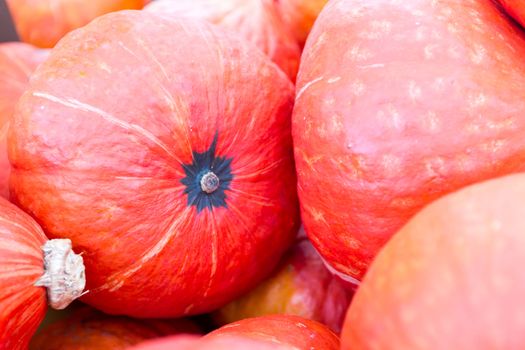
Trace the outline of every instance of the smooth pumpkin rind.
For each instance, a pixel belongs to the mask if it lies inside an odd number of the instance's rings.
[[[525,260],[525,219],[523,202],[525,197],[525,174],[516,174],[473,185],[444,197],[426,207],[404,226],[385,246],[374,261],[356,294],[347,315],[342,335],[342,350],[378,349],[423,349],[427,350],[440,349],[522,349],[525,345],[525,318],[523,296],[525,292],[525,279],[522,272],[522,267]]]

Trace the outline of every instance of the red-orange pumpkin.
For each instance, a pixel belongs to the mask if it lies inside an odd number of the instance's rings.
[[[212,332],[205,336],[206,339],[219,339],[223,337],[237,337],[248,338],[259,341],[266,341],[272,343],[290,346],[295,349],[322,350],[340,350],[339,338],[328,328],[324,325],[315,321],[292,315],[270,315],[259,317],[246,319],[226,325]]]
[[[298,80],[293,132],[303,221],[308,234],[319,251],[334,268],[359,280],[377,252],[400,227],[427,203],[454,190],[476,182],[525,169],[525,36],[488,0],[465,0],[461,1],[429,0],[401,2],[385,1],[333,0],[329,2],[319,17],[306,45]]]
[[[310,32],[313,25],[319,14],[328,1],[329,0],[278,0],[283,20],[293,33],[300,45],[303,46]]]
[[[297,348],[281,344],[277,344],[272,342],[263,341],[242,337],[232,337],[228,336],[214,339],[199,338],[194,336],[174,336],[147,341],[137,346],[130,348],[130,350],[297,350]]]
[[[503,7],[507,13],[511,16],[520,24],[524,27],[525,27],[525,0],[497,0]]]
[[[47,286],[47,297],[54,308],[63,308],[67,305],[82,292],[84,285],[84,271],[81,257],[72,253],[70,240],[56,240],[48,241],[41,229],[30,217],[5,199],[0,198],[0,349],[10,350],[27,349],[28,342],[42,320],[46,311],[46,289],[42,287]]]
[[[300,48],[292,32],[284,23],[281,17],[277,3],[273,0],[163,0],[158,0],[147,6],[145,10],[172,17],[185,17],[206,20],[239,34],[243,38],[252,43],[266,54],[294,81],[298,70],[301,52]]]
[[[14,43],[0,43],[0,196],[8,198],[8,180],[10,169],[7,153],[7,133],[15,105],[27,86],[29,77],[38,64],[42,62],[47,55],[47,51],[38,49],[28,44]]]
[[[191,322],[183,319],[170,321],[154,320],[139,320],[121,316],[108,316],[88,307],[77,309],[73,314],[42,329],[32,338],[29,349],[40,350],[89,350],[108,349],[115,350],[126,349],[131,346],[138,344],[146,340],[179,333],[199,333],[198,327]]]
[[[477,350],[501,349],[516,350],[525,348],[525,276],[522,271],[525,261],[525,220],[524,210],[525,198],[525,174],[518,174],[472,186],[434,202],[415,216],[384,248],[373,262],[350,307],[343,331],[342,340],[344,350],[378,349],[398,350],[413,349],[437,350],[448,349]]]
[[[83,0],[6,0],[8,7],[11,12],[15,25],[19,35],[23,41],[30,43],[39,47],[50,48],[54,46],[64,35],[74,29],[82,27],[97,17],[110,12],[126,9],[140,9],[150,0],[91,0],[87,1]]]
[[[30,90],[21,98],[10,134],[10,156],[13,166],[10,182],[12,198],[36,218],[50,236],[71,238],[76,248],[85,253],[89,292],[84,301],[108,313],[145,317],[163,317],[202,313],[220,307],[251,288],[272,271],[297,232],[298,216],[290,125],[294,88],[286,75],[263,54],[236,38],[205,22],[185,20],[170,20],[142,11],[122,11],[103,16],[64,38],[32,77]]]
[[[342,281],[328,270],[316,251],[306,237],[301,237],[287,253],[283,259],[278,269],[266,280],[254,289],[240,298],[235,300],[214,313],[214,317],[219,324],[223,325],[247,318],[275,314],[288,314],[295,315],[321,322],[331,328],[336,333],[340,332],[353,292],[346,287]]]

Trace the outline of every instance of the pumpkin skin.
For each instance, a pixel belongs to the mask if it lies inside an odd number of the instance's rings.
[[[278,269],[266,280],[250,292],[238,299],[233,301],[213,314],[218,324],[223,325],[248,318],[273,314],[290,314],[317,321],[326,325],[339,334],[353,293],[352,289],[348,290],[344,283],[327,269],[316,251],[306,237],[297,240],[284,257]]]
[[[22,41],[44,48],[52,48],[67,33],[77,28],[84,26],[97,17],[110,12],[128,9],[140,9],[150,1],[144,0],[92,0],[88,1],[80,0],[6,0],[9,9],[11,13],[18,33]]]
[[[234,32],[255,45],[266,54],[294,81],[298,70],[301,52],[300,48],[293,34],[282,20],[279,9],[275,1],[270,0],[159,0],[148,5],[144,10],[170,17],[183,17],[206,20]]]
[[[440,199],[424,209],[396,234],[375,259],[356,294],[348,313],[342,336],[343,349],[423,349],[427,350],[440,349],[523,349],[525,345],[525,325],[523,321],[525,282],[522,267],[525,260],[525,220],[523,205],[525,194],[525,175],[517,174],[475,185]]]
[[[280,344],[273,343],[265,341],[259,341],[242,337],[233,337],[227,336],[214,339],[200,338],[192,336],[174,336],[170,337],[147,341],[137,346],[130,348],[130,350],[244,350],[248,349],[253,350],[296,350],[296,348]]]
[[[246,319],[226,325],[206,335],[204,338],[209,339],[218,339],[222,337],[228,337],[235,336],[249,338],[254,340],[271,342],[290,346],[295,349],[324,350],[339,350],[340,346],[339,337],[323,324],[297,316],[291,315],[270,315]]]
[[[48,52],[23,43],[10,42],[0,44],[0,196],[8,199],[8,181],[10,169],[7,153],[7,133],[11,119],[16,103],[28,84],[29,78],[34,69],[47,57]]]
[[[512,17],[520,24],[525,27],[525,1],[521,0],[498,0],[498,1],[502,6],[507,13]]]
[[[47,253],[44,254],[43,247],[49,242],[41,229],[33,219],[7,200],[0,198],[0,349],[13,350],[26,349],[30,339],[43,319],[47,308],[47,296],[46,289],[40,286],[43,277],[49,276],[44,269],[48,262]],[[59,301],[61,307],[65,307],[71,300],[64,303],[65,299],[59,297],[64,295],[64,291],[71,292],[71,288],[64,288],[62,275],[52,274],[53,282],[50,286],[49,295],[51,304],[57,306],[52,302]],[[58,282],[59,289],[60,296],[54,292]],[[53,262],[52,268],[56,271],[57,263]],[[83,289],[84,281],[82,287],[76,294],[77,297]],[[76,287],[77,283],[72,283],[70,287]],[[82,259],[77,257],[81,264]],[[78,270],[68,269],[73,272]]]
[[[138,344],[146,340],[178,333],[198,333],[199,331],[196,325],[186,320],[163,321],[157,320],[140,320],[119,316],[109,316],[87,307],[76,310],[73,314],[66,318],[49,325],[34,336],[30,344],[30,349],[41,350],[65,350],[126,349],[131,346]]]
[[[10,158],[13,168],[10,180],[11,198],[37,219],[50,237],[69,237],[78,250],[84,252],[89,292],[83,300],[107,313],[143,317],[173,317],[207,312],[222,306],[253,287],[270,273],[294,238],[299,223],[291,135],[291,112],[293,101],[293,86],[287,77],[264,55],[238,39],[205,22],[185,20],[168,20],[150,13],[135,11],[123,11],[103,16],[64,38],[32,77],[30,89],[21,98],[10,134]],[[212,193],[204,192],[203,180],[206,186],[218,185]],[[215,171],[219,184],[208,177],[210,169]]]
[[[379,248],[418,211],[429,202],[467,185],[506,174],[525,170],[525,141],[522,136],[525,131],[525,41],[523,36],[504,16],[491,1],[469,0],[458,2],[425,0],[409,2],[334,0],[327,5],[319,17],[306,45],[299,75],[293,121],[293,132],[302,216],[306,231],[317,249],[334,268],[347,275],[360,280]]]

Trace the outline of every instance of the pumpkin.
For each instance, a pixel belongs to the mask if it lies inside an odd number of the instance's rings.
[[[0,196],[8,198],[8,180],[10,169],[7,153],[7,133],[16,102],[24,91],[29,81],[29,77],[38,64],[44,60],[47,55],[47,51],[35,48],[28,44],[11,42],[9,43],[0,43]]]
[[[514,18],[517,22],[523,26],[525,26],[525,1],[523,0],[498,0],[498,1],[507,13]]]
[[[325,266],[323,262],[309,241],[305,238],[299,238],[283,258],[279,267],[270,277],[254,289],[240,298],[233,301],[213,314],[217,324],[223,325],[248,318],[273,314],[291,314],[314,320],[325,324],[335,332],[339,333],[353,293],[352,289],[348,290],[343,281],[331,273]]]
[[[110,12],[126,9],[141,9],[149,0],[91,0],[87,1],[81,0],[6,0],[9,9],[13,18],[18,33],[21,39],[26,42],[44,48],[51,48],[67,33],[74,29],[82,27],[97,17]]]
[[[43,319],[47,308],[46,297],[52,307],[59,309],[65,308],[72,300],[80,296],[85,284],[84,269],[82,262],[82,257],[73,253],[70,241],[65,239],[48,240],[41,229],[33,219],[5,199],[0,198],[0,348],[12,350],[26,349],[30,339]]]
[[[294,349],[325,350],[340,350],[339,337],[333,333],[330,329],[318,322],[293,315],[270,315],[246,319],[226,325],[206,335],[205,339],[219,339],[223,337],[243,337],[261,341],[265,341],[290,346]]]
[[[300,48],[293,34],[282,20],[277,3],[273,0],[158,0],[147,6],[145,10],[171,17],[183,17],[206,20],[236,33],[256,46],[266,54],[294,81],[298,70],[301,52]]]
[[[176,336],[161,338],[144,342],[137,346],[130,348],[130,350],[248,350],[296,350],[296,348],[280,344],[264,341],[259,341],[242,337],[231,337],[227,336],[216,339],[208,339],[191,336]]]
[[[293,118],[293,131],[300,202],[305,229],[318,251],[338,271],[359,280],[380,248],[417,212],[428,203],[448,193],[473,183],[511,173],[525,170],[525,81],[525,38],[498,10],[491,1],[481,0],[450,1],[426,0],[405,3],[379,1],[333,0],[322,12],[306,44],[298,80],[296,102]]]
[[[329,0],[282,0],[278,1],[283,19],[287,26],[294,34],[299,44],[303,47],[313,25],[319,14],[328,1]]]
[[[252,288],[270,273],[294,238],[299,223],[291,135],[292,83],[266,56],[240,40],[205,22],[186,20],[170,20],[142,11],[122,11],[103,16],[64,38],[32,77],[30,89],[21,97],[10,133],[10,159],[13,167],[9,186],[13,200],[37,219],[49,236],[70,238],[85,258],[89,292],[83,300],[107,313],[143,317],[173,317],[207,312],[222,306]]]
[[[444,197],[431,204],[419,213],[391,239],[373,262],[349,309],[342,336],[343,349],[423,349],[427,350],[440,349],[523,349],[525,345],[524,301],[525,283],[522,266],[525,262],[525,219],[523,205],[525,194],[525,174],[517,174],[475,185]]]
[[[171,321],[153,320],[141,320],[118,316],[108,316],[88,307],[84,307],[77,310],[71,315],[44,328],[33,337],[30,344],[30,349],[41,350],[81,350],[110,349],[114,350],[125,349],[133,345],[139,344],[145,340],[178,333],[199,333],[198,328],[191,322],[183,319]]]

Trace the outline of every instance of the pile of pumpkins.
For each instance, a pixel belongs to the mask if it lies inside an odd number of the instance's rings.
[[[525,208],[525,0],[376,0],[100,0],[94,1],[6,0],[21,42],[0,43],[0,349],[14,349],[195,349],[313,350],[400,349],[523,349],[525,345]],[[47,312],[47,304],[63,313]]]

